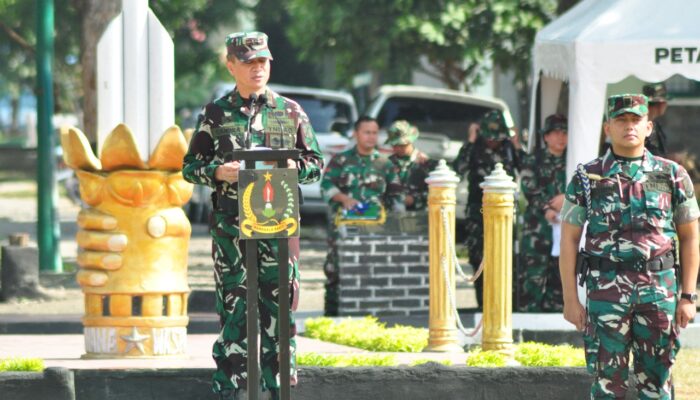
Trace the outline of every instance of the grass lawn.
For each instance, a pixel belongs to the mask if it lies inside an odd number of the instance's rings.
[[[682,349],[678,354],[678,356],[673,368],[673,376],[675,388],[676,400],[691,400],[700,399],[700,349]]]

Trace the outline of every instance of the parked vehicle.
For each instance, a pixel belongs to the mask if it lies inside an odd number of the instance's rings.
[[[510,126],[514,125],[507,105],[500,99],[470,94],[452,90],[403,85],[385,85],[380,88],[377,95],[368,108],[366,114],[377,119],[380,127],[380,144],[386,139],[386,130],[394,121],[403,119],[418,127],[420,135],[415,143],[416,147],[434,159],[445,159],[449,164],[454,160],[467,137],[468,127],[479,120],[486,112],[496,109],[502,112],[506,122]],[[457,191],[457,219],[464,219],[467,195],[467,182],[462,176]]]
[[[343,150],[348,146],[352,125],[358,116],[356,107],[353,97],[348,93],[340,91],[315,88],[270,84],[270,89],[299,103],[306,112],[315,131],[319,146],[327,163],[334,154]],[[328,205],[321,199],[320,182],[301,186],[303,201],[299,210],[303,213],[312,213],[325,214]],[[208,214],[210,189],[203,187],[198,187],[195,192],[189,206],[190,212],[190,219],[194,222],[201,222]],[[220,84],[215,88],[214,99],[222,97],[234,89],[234,84]]]

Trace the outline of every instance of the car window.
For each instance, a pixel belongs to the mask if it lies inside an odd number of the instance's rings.
[[[314,96],[297,94],[279,93],[298,102],[307,114],[316,133],[328,133],[334,130],[343,132],[348,129],[353,119],[350,105],[342,102],[318,98]]]
[[[421,132],[440,133],[447,135],[452,140],[462,140],[471,122],[478,122],[482,116],[493,108],[484,106],[440,100],[430,99],[410,98],[392,97],[385,102],[378,116],[380,127],[386,129],[396,120],[404,119],[417,126]]]

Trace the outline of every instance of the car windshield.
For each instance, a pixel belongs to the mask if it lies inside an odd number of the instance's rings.
[[[487,112],[493,109],[493,107],[441,100],[413,98],[392,97],[386,101],[378,117],[380,127],[386,129],[396,120],[404,119],[417,126],[421,132],[439,133],[444,134],[452,140],[463,140],[470,124],[477,121]]]
[[[334,130],[344,132],[353,121],[350,104],[334,100],[323,99],[310,95],[291,94],[287,93],[280,93],[299,103],[307,114],[316,133],[328,133]]]

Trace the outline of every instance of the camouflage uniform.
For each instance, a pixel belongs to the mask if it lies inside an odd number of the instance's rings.
[[[437,161],[429,159],[427,155],[414,148],[412,153],[406,156],[400,156],[396,154],[392,154],[389,159],[394,165],[397,170],[400,182],[405,195],[413,197],[413,203],[406,207],[407,211],[418,211],[427,209],[428,186],[425,180],[431,171],[437,166]],[[392,146],[412,144],[419,135],[418,129],[414,126],[410,125],[407,121],[400,120],[393,123],[388,130],[388,135],[385,143]]]
[[[492,171],[496,163],[501,163],[508,175],[515,176],[515,172],[519,169],[522,152],[515,149],[509,139],[510,133],[502,115],[501,111],[491,111],[484,115],[480,122],[480,133],[475,143],[465,142],[453,163],[453,168],[460,177],[467,173],[468,187],[468,195],[464,228],[466,233],[466,244],[469,256],[469,262],[476,271],[483,259],[483,217],[481,212],[483,192],[479,185]],[[483,280],[480,276],[475,282],[476,295],[479,308],[482,308],[483,292]],[[500,147],[494,150],[487,147],[484,138],[501,141]]]
[[[330,199],[338,193],[343,193],[361,202],[375,202],[383,204],[387,211],[398,206],[402,207],[404,199],[397,173],[390,161],[375,149],[371,155],[365,156],[359,155],[356,146],[333,156],[325,168],[321,184],[322,197],[330,204],[327,241],[328,245],[328,252],[324,267],[324,272],[327,279],[325,285],[325,314],[332,316],[338,314],[338,259],[336,242],[339,236],[338,230],[334,223],[334,217],[343,205]]]
[[[243,134],[247,128],[250,104],[235,90],[205,106],[183,162],[183,175],[187,181],[212,187],[216,191],[212,196],[213,205],[210,220],[216,289],[216,309],[220,319],[221,331],[213,347],[213,357],[218,367],[213,376],[214,392],[224,392],[247,387],[246,374],[247,343],[246,330],[246,269],[244,263],[244,247],[239,238],[238,185],[215,180],[215,170],[228,160],[226,155],[230,150],[244,148]],[[251,146],[264,145],[270,134],[285,135],[301,152],[301,158],[297,162],[299,183],[310,183],[318,180],[323,166],[323,159],[313,130],[307,116],[298,104],[267,89],[266,99],[252,125]],[[258,244],[259,262],[259,290],[261,378],[261,386],[276,393],[278,387],[278,346],[279,340],[277,288],[278,265],[277,240],[259,240]],[[298,296],[298,241],[290,241],[290,290],[292,297]],[[290,320],[292,383],[296,383],[295,339],[296,326],[290,311]]]
[[[529,203],[523,215],[524,223],[521,233],[521,249],[522,261],[517,283],[521,285],[519,292],[518,309],[522,311],[560,311],[562,307],[562,289],[557,257],[551,256],[552,244],[552,226],[545,218],[545,210],[549,200],[558,194],[564,193],[566,182],[565,166],[566,162],[566,155],[556,156],[544,149],[524,158],[521,173],[521,191]]]
[[[651,134],[645,139],[645,147],[654,155],[656,156],[667,157],[667,137],[660,123],[656,119],[653,123],[653,129]],[[647,84],[643,86],[643,94],[649,98],[649,103],[658,103],[667,101],[667,91],[665,86],[663,83]]]
[[[583,166],[590,183],[590,209],[584,247],[591,268],[585,276],[587,291],[587,321],[584,338],[588,371],[596,375],[591,390],[591,398],[624,398],[627,389],[629,350],[633,352],[639,399],[672,399],[670,368],[680,347],[675,319],[677,283],[674,268],[667,268],[675,263],[674,242],[677,236],[675,226],[691,222],[700,216],[691,181],[686,171],[676,163],[653,155],[646,149],[641,160],[618,158],[609,149],[605,155]],[[567,188],[562,214],[563,221],[581,227],[586,220],[586,196],[581,177],[576,174]],[[646,97],[639,95],[612,96],[608,103],[608,112],[611,118],[626,112],[646,114]]]

